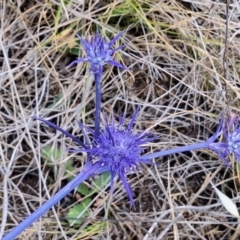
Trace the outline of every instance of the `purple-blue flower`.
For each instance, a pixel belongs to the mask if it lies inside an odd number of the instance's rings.
[[[140,168],[140,163],[152,163],[146,159],[141,159],[141,155],[144,149],[142,145],[155,139],[150,137],[150,133],[134,133],[133,126],[137,116],[138,109],[134,114],[130,122],[126,128],[124,125],[126,118],[122,117],[117,125],[113,117],[109,122],[105,116],[105,121],[103,130],[97,136],[93,130],[84,126],[79,122],[79,127],[83,130],[86,144],[82,142],[77,138],[73,136],[68,132],[62,129],[50,122],[43,119],[35,118],[58,130],[65,134],[66,136],[70,137],[77,143],[82,147],[75,149],[70,149],[71,152],[84,152],[88,153],[94,166],[97,162],[99,166],[98,172],[104,172],[103,169],[109,169],[111,176],[111,187],[113,187],[113,180],[115,176],[118,176],[122,181],[125,188],[130,199],[131,204],[134,205],[132,193],[127,181],[126,176],[127,172],[136,170]],[[89,141],[89,137],[85,132],[86,129],[92,136],[93,141],[91,142]]]
[[[113,180],[115,176],[118,176],[121,180],[125,188],[130,199],[131,204],[134,205],[132,193],[127,181],[126,174],[130,171],[135,171],[136,169],[140,169],[140,163],[152,163],[146,159],[141,159],[141,155],[144,149],[142,146],[143,144],[151,141],[156,138],[150,138],[150,133],[134,133],[133,129],[133,125],[135,121],[138,111],[136,111],[127,127],[124,126],[124,118],[123,116],[116,126],[113,116],[111,122],[108,122],[106,116],[105,121],[104,129],[100,132],[99,136],[95,137],[93,144],[91,148],[85,151],[89,153],[92,157],[94,162],[100,163],[101,167],[108,167],[111,175],[111,188],[113,185]]]
[[[240,127],[239,116],[236,116],[238,115],[232,113],[227,116],[226,115],[226,120],[224,114],[222,114],[218,128],[216,132],[213,137],[217,138],[222,135],[223,135],[223,139],[221,141],[215,142],[209,142],[209,148],[214,151],[215,151],[228,167],[231,167],[227,158],[229,154],[233,154],[238,162],[239,164],[240,162]]]
[[[123,32],[121,32],[114,37],[111,41],[107,42],[106,39],[100,36],[99,32],[97,32],[92,38],[90,41],[86,41],[85,39],[78,35],[77,36],[81,42],[84,48],[86,53],[86,57],[83,57],[76,60],[71,63],[68,67],[70,67],[75,64],[82,62],[89,62],[90,64],[90,70],[94,73],[102,72],[102,69],[105,63],[107,63],[111,65],[125,69],[127,68],[123,66],[123,65],[115,61],[113,58],[114,53],[115,53],[124,47],[124,45],[118,47],[114,49],[113,47],[116,41],[122,36]]]
[[[234,117],[234,115],[230,117],[229,118],[226,122],[226,125],[223,132],[227,140],[228,146],[227,146],[229,153],[234,154],[239,164],[240,162],[240,130],[239,117],[235,115]],[[232,131],[227,131],[227,130],[231,130]]]

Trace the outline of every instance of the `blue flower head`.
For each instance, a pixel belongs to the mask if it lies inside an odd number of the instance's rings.
[[[113,56],[115,52],[116,52],[124,47],[124,45],[120,46],[119,47],[114,49],[113,46],[118,39],[122,36],[123,32],[121,32],[114,37],[111,41],[107,42],[105,38],[101,37],[98,31],[97,32],[92,38],[89,42],[82,38],[81,36],[77,35],[77,36],[81,42],[84,48],[86,53],[86,57],[80,58],[72,62],[68,67],[70,67],[74,64],[76,64],[82,62],[89,62],[90,64],[90,70],[94,73],[96,73],[101,72],[104,65],[106,63],[125,69],[127,68],[123,66],[123,65],[113,60]]]
[[[132,192],[128,184],[126,176],[127,172],[135,171],[135,169],[140,169],[140,163],[151,163],[150,161],[141,159],[141,155],[144,149],[141,145],[150,141],[154,139],[149,137],[151,135],[148,133],[134,133],[132,128],[137,115],[136,111],[128,126],[124,128],[124,117],[120,120],[118,125],[114,125],[114,117],[110,124],[105,117],[105,126],[98,137],[94,140],[94,144],[88,152],[92,155],[95,161],[99,162],[101,167],[108,167],[111,174],[111,188],[113,185],[113,180],[115,176],[118,176],[121,180],[125,188],[130,199],[132,205],[134,205],[133,197]]]
[[[240,127],[239,118],[236,114],[231,114],[227,117],[225,121],[224,120],[224,114],[222,114],[219,125],[217,131],[213,136],[213,137],[209,139],[209,148],[217,153],[221,159],[225,162],[228,167],[230,167],[229,160],[228,162],[227,158],[229,154],[233,154],[240,165]],[[219,142],[213,142],[221,135],[223,135],[223,141]]]
[[[140,157],[144,150],[142,144],[149,142],[156,138],[150,138],[150,133],[134,133],[133,128],[138,112],[138,109],[134,114],[128,126],[124,127],[125,117],[121,117],[119,122],[117,125],[113,117],[109,122],[105,116],[105,123],[103,128],[97,136],[95,131],[83,125],[79,122],[79,126],[83,131],[85,138],[85,144],[76,137],[52,123],[46,120],[39,118],[34,118],[43,122],[49,126],[63,133],[77,143],[82,148],[72,149],[69,151],[74,152],[86,152],[88,155],[89,160],[84,168],[84,171],[89,171],[93,168],[96,169],[94,174],[104,173],[102,172],[110,171],[111,177],[111,190],[113,190],[113,181],[116,175],[120,178],[126,190],[132,205],[134,204],[132,193],[128,183],[126,175],[127,173],[141,168],[140,163],[146,163],[151,164],[148,157],[144,159]],[[91,143],[87,134],[85,134],[85,129],[93,136]]]

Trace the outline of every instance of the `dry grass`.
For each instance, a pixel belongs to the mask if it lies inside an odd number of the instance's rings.
[[[67,159],[74,159],[76,163],[84,160],[82,156],[71,155],[65,152],[63,157],[58,163],[60,171],[54,174],[41,158],[41,150],[45,145],[59,146],[63,151],[73,143],[59,133],[32,120],[30,116],[37,115],[52,121],[76,134],[80,134],[75,119],[79,119],[93,127],[94,95],[93,80],[86,70],[86,65],[81,64],[69,70],[65,68],[75,57],[63,51],[66,46],[74,46],[74,34],[79,31],[84,37],[93,34],[96,26],[100,28],[102,33],[111,36],[121,30],[125,30],[123,41],[127,48],[115,57],[129,68],[129,72],[106,66],[102,83],[104,112],[118,114],[125,111],[130,116],[138,103],[142,106],[135,130],[149,130],[160,136],[160,141],[147,145],[148,151],[171,148],[181,144],[189,144],[204,140],[213,133],[220,113],[227,105],[238,113],[239,105],[239,82],[240,61],[239,20],[240,4],[235,0],[229,5],[228,28],[228,44],[225,50],[226,28],[226,7],[224,1],[190,0],[180,1],[149,0],[79,1],[81,0],[61,1],[48,0],[44,1],[13,1],[1,0],[0,5],[1,26],[0,53],[1,70],[0,79],[0,163],[1,178],[0,195],[2,224],[0,230],[0,235],[17,224],[63,186],[63,173]],[[238,222],[227,213],[218,200],[209,183],[213,182],[227,195],[239,202],[239,179],[233,171],[227,169],[211,151],[204,150],[157,159],[157,166],[144,166],[143,172],[128,177],[136,200],[136,209],[130,209],[129,201],[122,185],[117,182],[114,194],[110,196],[108,190],[100,192],[95,199],[109,200],[95,206],[91,211],[91,215],[80,228],[73,228],[64,221],[65,214],[76,200],[74,195],[69,196],[71,202],[62,202],[23,233],[19,239],[203,239],[239,239]],[[58,95],[62,98],[51,107]],[[76,174],[80,169],[81,164],[76,164]],[[112,220],[104,221],[107,217]],[[228,91],[226,95],[225,84]]]

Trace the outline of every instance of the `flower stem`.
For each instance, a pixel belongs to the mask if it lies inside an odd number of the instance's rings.
[[[76,177],[57,193],[41,206],[34,212],[19,224],[12,230],[1,239],[3,240],[12,240],[14,239],[35,221],[38,219],[50,209],[63,198],[73,190],[80,184],[87,179],[98,170],[100,166],[96,164],[92,166],[92,168],[87,171],[83,170]]]
[[[101,103],[101,85],[102,69],[101,69],[96,73],[94,74],[95,78],[95,87],[96,91],[95,113],[95,137],[97,137],[99,136],[100,128],[100,119]]]
[[[153,152],[155,153],[145,155],[140,158],[142,159],[150,159],[154,158],[161,157],[172,154],[184,152],[198,149],[203,148],[209,148],[209,143],[207,140],[206,142],[200,143],[196,143],[191,145],[183,146],[171,149],[159,151],[160,152]]]

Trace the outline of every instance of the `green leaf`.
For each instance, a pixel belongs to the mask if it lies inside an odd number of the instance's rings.
[[[89,213],[89,208],[88,206],[92,200],[91,198],[85,198],[81,203],[77,204],[72,208],[71,208],[67,214],[67,219],[70,225],[79,225],[83,222],[83,218],[84,218],[88,217]],[[76,219],[79,218],[81,219]]]
[[[54,162],[58,160],[62,157],[62,153],[59,149],[55,148],[53,148],[50,146],[45,146],[42,150],[41,152],[42,156],[45,160],[49,166],[52,166]]]
[[[66,51],[64,52],[69,53],[76,56],[81,56],[80,52],[81,53],[82,52],[80,48],[76,47],[72,48],[70,48],[69,47],[64,50]]]
[[[77,191],[82,195],[85,196],[89,195],[91,192],[91,191],[87,186],[87,185],[83,183],[81,184],[77,187]]]
[[[74,168],[72,165],[72,161],[70,160],[69,159],[66,163],[66,167],[65,171],[64,176],[67,176],[68,181],[71,181],[75,176],[71,173],[73,173],[75,169]]]
[[[90,192],[94,192],[100,190],[98,189],[102,189],[109,184],[110,180],[110,173],[108,172],[106,172],[102,174],[95,179],[93,183],[93,190]]]
[[[48,166],[50,167],[54,167],[57,166],[53,163],[58,160],[62,157],[62,153],[59,149],[55,148],[55,149],[50,146],[47,146],[42,149],[42,156],[45,160],[46,161]],[[72,161],[70,160],[69,159],[66,163],[66,168],[64,173],[64,177],[66,177],[69,183],[72,179],[74,179],[75,175],[71,174],[75,171],[75,169],[72,164]],[[86,196],[90,194],[91,192],[91,191],[87,186],[86,184],[82,183],[77,188],[77,190],[81,195]]]
[[[68,183],[69,182],[76,177],[72,174],[70,173],[74,172],[75,169],[74,168],[71,161],[67,161],[66,165],[66,169],[64,175],[65,176],[67,176]],[[88,188],[86,184],[83,183],[81,184],[77,187],[77,190],[81,195],[86,196],[90,194],[91,192],[89,188]]]

